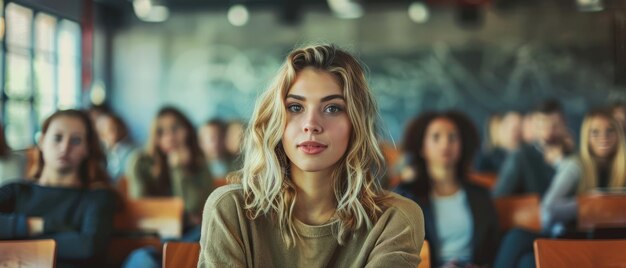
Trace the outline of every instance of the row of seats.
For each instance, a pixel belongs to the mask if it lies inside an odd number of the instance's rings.
[[[626,263],[626,255],[620,251],[626,247],[626,240],[576,240],[554,239],[538,239],[534,242],[536,263],[538,268],[551,267],[607,267],[619,263]],[[0,241],[0,263],[9,267],[55,267],[56,242],[51,239],[44,240],[6,241]],[[189,268],[196,267],[199,257],[200,247],[199,243],[169,242],[163,245],[163,267]],[[430,268],[428,246],[426,242],[422,248],[421,256],[422,260],[418,268]]]

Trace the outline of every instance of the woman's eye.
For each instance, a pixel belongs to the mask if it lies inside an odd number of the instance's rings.
[[[297,113],[302,111],[303,107],[301,105],[297,104],[291,104],[287,106],[288,111],[289,111],[293,113]]]
[[[334,105],[328,105],[324,110],[324,112],[331,113],[337,113],[343,111],[342,107],[341,107]]]
[[[62,141],[62,135],[60,135],[56,134],[58,135],[54,135],[54,141],[57,142],[58,142]]]
[[[73,145],[80,145],[82,142],[82,138],[78,137],[73,137],[70,139],[70,143]]]

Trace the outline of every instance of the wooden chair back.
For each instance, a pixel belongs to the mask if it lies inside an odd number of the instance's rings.
[[[52,239],[43,239],[41,240],[22,240],[0,241],[0,267],[21,267],[25,268],[34,267],[55,267],[56,263],[56,242]]]
[[[626,267],[626,254],[623,253],[626,248],[626,240],[576,240],[554,239],[538,239],[534,241],[535,257],[537,268],[568,267],[592,268],[593,267]]]
[[[157,198],[125,199],[123,209],[116,214],[114,220],[114,226],[116,230],[135,231],[154,231],[158,233],[161,238],[179,238],[182,236],[184,205],[182,199],[177,197],[169,197],[167,198]]]
[[[602,228],[626,228],[626,194],[586,194],[578,197],[578,207],[577,211],[578,219],[578,228],[581,230],[590,230]]]
[[[163,253],[163,262],[164,268],[193,268],[197,267],[199,256],[200,251],[200,247],[199,243],[181,242],[168,242],[164,244]]]
[[[496,198],[494,202],[497,210],[499,221],[500,229],[504,231],[508,230],[514,227],[518,227],[534,231],[541,231],[540,208],[540,197],[536,194],[530,194],[528,195],[524,195]]]

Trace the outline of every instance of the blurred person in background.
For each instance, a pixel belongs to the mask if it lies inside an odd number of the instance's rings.
[[[533,248],[533,241],[538,238],[545,237],[558,237],[566,234],[570,231],[575,231],[575,222],[577,214],[577,196],[596,191],[623,191],[626,184],[626,141],[621,127],[613,117],[610,111],[600,110],[595,110],[586,115],[581,128],[580,152],[562,161],[558,168],[554,179],[541,203],[542,234],[538,234],[520,229],[513,229],[505,236],[497,260],[497,267],[535,267]]]
[[[128,162],[131,155],[135,150],[135,146],[130,140],[127,126],[119,116],[111,113],[103,113],[98,116],[96,123],[96,126],[100,140],[104,147],[107,158],[107,172],[115,185],[123,176]]]
[[[426,112],[408,124],[404,137],[404,149],[413,156],[410,164],[414,167],[415,177],[412,182],[400,184],[394,191],[418,203],[424,212],[426,234],[425,239],[429,242],[432,267],[489,267],[493,261],[498,244],[498,220],[495,208],[488,190],[470,182],[468,176],[474,154],[479,144],[478,134],[470,119],[457,112]]]
[[[6,185],[0,188],[0,239],[52,239],[56,240],[57,267],[96,267],[102,263],[112,229],[113,219],[116,203],[116,197],[109,185],[109,178],[103,167],[105,159],[97,135],[87,114],[76,110],[55,111],[42,125],[42,134],[38,142],[37,155],[33,169],[32,180],[24,180]]]
[[[226,144],[226,148],[230,154],[237,157],[241,154],[241,146],[243,138],[243,135],[245,127],[244,123],[238,120],[234,120],[229,122],[227,127],[226,134],[226,138],[225,142]]]
[[[27,160],[25,153],[22,151],[13,151],[8,144],[6,138],[4,131],[4,127],[0,124],[0,185],[3,185],[9,182],[16,180],[23,179],[26,172],[26,164]]]
[[[173,107],[167,106],[159,110],[150,130],[150,136],[144,151],[134,154],[128,167],[127,174],[130,197],[135,199],[149,197],[179,197],[184,201],[185,219],[182,241],[191,242],[197,242],[200,238],[200,225],[202,218],[202,208],[206,199],[213,189],[213,181],[206,161],[198,142],[197,136],[191,121],[179,110]],[[160,250],[150,247],[145,247],[133,251],[124,263],[124,267],[161,267],[162,258]]]
[[[543,197],[549,186],[555,173],[555,169],[564,157],[572,152],[571,137],[566,130],[564,121],[564,117],[561,105],[555,100],[547,100],[536,108],[535,142],[521,146],[507,158],[498,175],[498,179],[493,190],[493,197],[499,197],[517,194],[536,193]]]
[[[476,158],[474,168],[477,172],[492,173],[497,173],[504,160],[507,152],[502,148],[500,140],[501,136],[500,131],[503,116],[499,114],[494,114],[489,117],[486,125],[482,147]]]
[[[225,178],[228,173],[236,170],[235,161],[235,156],[230,153],[226,146],[227,124],[223,121],[219,119],[211,119],[199,128],[198,135],[199,144],[206,159],[208,167],[213,178]]]

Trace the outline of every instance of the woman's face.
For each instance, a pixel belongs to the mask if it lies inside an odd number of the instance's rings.
[[[460,158],[461,148],[461,140],[456,126],[449,119],[443,118],[437,118],[430,123],[427,128],[424,143],[423,152],[423,156],[426,161],[428,166],[436,166],[440,167],[451,168],[455,166]]]
[[[229,152],[233,154],[237,154],[239,153],[242,140],[243,136],[243,125],[236,123],[232,123],[234,124],[230,124],[227,130],[226,136],[225,138],[226,148]]]
[[[220,157],[221,151],[223,147],[222,143],[224,142],[220,135],[221,128],[217,125],[206,125],[201,127],[198,134],[199,143],[202,150],[206,157],[210,159],[215,159]]]
[[[40,146],[45,164],[45,168],[49,168],[63,174],[67,174],[78,170],[88,154],[88,148],[86,134],[86,127],[80,119],[73,117],[65,116],[61,116],[52,120],[47,130],[40,139]]]
[[[157,141],[159,149],[166,154],[182,149],[185,145],[188,133],[184,126],[174,115],[167,114],[160,117],[157,122]]]
[[[618,136],[615,128],[611,124],[609,120],[603,117],[593,117],[590,123],[589,136],[589,147],[592,154],[597,157],[603,158],[611,156],[615,152],[618,141]]]
[[[305,68],[299,72],[284,101],[287,112],[287,121],[282,140],[283,147],[291,163],[291,168],[308,172],[331,171],[344,155],[348,147],[352,128],[346,109],[346,102],[343,95],[342,89],[334,77],[328,72],[310,68]]]
[[[114,121],[111,117],[107,116],[99,116],[96,122],[96,127],[100,140],[104,143],[107,148],[112,147],[116,143],[117,135],[117,127]]]

